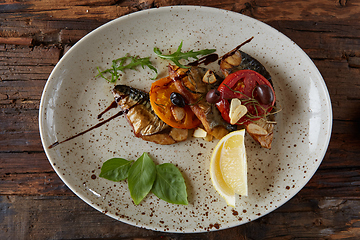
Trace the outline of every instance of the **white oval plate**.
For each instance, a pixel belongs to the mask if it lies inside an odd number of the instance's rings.
[[[55,67],[48,80],[41,99],[39,121],[42,142],[49,161],[59,176],[72,191],[91,206],[109,216],[129,224],[159,231],[180,232],[200,232],[228,228],[252,221],[274,210],[286,202],[303,188],[316,171],[324,156],[330,139],[332,123],[332,113],[329,95],[325,84],[316,67],[305,53],[293,42],[276,30],[261,22],[234,12],[205,7],[180,6],[154,9],[133,13],[112,21],[98,28],[83,38],[68,51]],[[143,57],[151,56],[152,61],[160,72],[159,78],[165,76],[167,62],[156,57],[152,49],[157,46],[166,54],[174,51],[183,39],[183,51],[215,48],[220,56],[253,36],[255,38],[241,49],[262,62],[272,76],[279,106],[283,109],[276,117],[277,124],[271,150],[262,149],[250,137],[246,136],[248,167],[249,197],[237,197],[236,208],[228,207],[225,202],[214,189],[209,178],[209,162],[212,151],[217,141],[209,143],[202,140],[191,138],[187,141],[169,146],[162,146],[136,138],[124,117],[119,117],[100,127],[79,137],[50,149],[48,148],[52,143],[63,140],[89,128],[99,122],[96,116],[114,100],[111,91],[114,85],[95,77],[97,65],[102,69],[108,68],[112,60],[128,54]],[[116,183],[98,177],[103,162],[112,157],[119,157],[135,160],[144,152],[148,152],[157,164],[168,162],[176,164],[184,175],[187,183],[189,206],[168,204],[150,193],[138,206],[133,203],[129,193],[126,181]],[[120,83],[149,91],[154,74],[148,69],[139,68],[138,72],[129,70],[124,73]],[[104,120],[119,111],[114,109],[104,115]]]

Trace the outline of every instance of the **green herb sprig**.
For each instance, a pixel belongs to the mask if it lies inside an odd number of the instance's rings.
[[[167,59],[173,61],[178,67],[183,68],[189,68],[189,66],[186,66],[180,63],[179,60],[183,59],[188,60],[189,58],[193,58],[197,60],[198,60],[198,57],[196,57],[200,55],[204,56],[212,53],[216,51],[216,49],[206,49],[198,51],[191,50],[187,52],[181,52],[183,42],[182,40],[180,44],[178,47],[177,51],[169,55],[163,55],[161,51],[159,50],[160,49],[155,47],[154,50],[155,54],[159,56],[159,57],[163,59]]]
[[[177,167],[171,163],[167,163],[156,165],[147,153],[143,153],[136,161],[130,161],[120,158],[112,158],[103,163],[101,170],[100,177],[113,181],[119,181],[127,179],[131,197],[136,205],[137,205],[147,196],[150,191],[154,193],[159,198],[170,203],[177,204],[188,205],[186,186],[185,181],[181,173]]]
[[[140,66],[144,69],[146,66],[156,73],[156,75],[152,80],[156,79],[158,74],[157,70],[152,64],[150,60],[150,57],[141,58],[138,56],[130,56],[128,53],[125,57],[119,58],[112,61],[112,63],[111,68],[101,71],[99,67],[97,67],[98,73],[99,74],[95,76],[97,77],[101,77],[108,81],[108,82],[113,83],[117,81],[120,77],[119,71],[123,73],[125,69],[129,69],[136,70],[136,66]],[[112,76],[109,78],[104,75],[108,75],[109,74]]]

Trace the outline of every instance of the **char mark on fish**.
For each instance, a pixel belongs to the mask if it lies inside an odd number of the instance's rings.
[[[154,142],[158,144],[167,145],[186,140],[187,138],[188,131],[184,129],[176,129],[171,127],[161,120],[155,113],[152,108],[150,103],[149,94],[141,90],[124,85],[116,85],[112,91],[114,96],[115,100],[118,104],[123,110],[127,110],[126,117],[128,121],[132,127],[134,131],[135,136],[144,139],[144,140]]]

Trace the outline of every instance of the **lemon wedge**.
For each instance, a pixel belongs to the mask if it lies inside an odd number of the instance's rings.
[[[244,140],[244,136],[245,130],[241,130],[229,134],[228,138],[224,141],[221,152],[220,157],[220,167],[223,178],[227,185],[234,190],[238,195],[248,196],[247,179],[247,161]]]
[[[223,197],[228,205],[235,208],[235,194],[246,196],[248,195],[247,178],[247,161],[244,141],[245,129],[229,133],[220,140],[214,149],[210,163],[210,175],[212,183],[217,192]]]

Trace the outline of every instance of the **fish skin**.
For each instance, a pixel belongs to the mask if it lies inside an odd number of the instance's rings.
[[[115,100],[122,109],[125,110],[127,109],[126,117],[128,121],[132,127],[134,131],[135,136],[143,139],[144,140],[153,142],[159,144],[164,145],[168,145],[173,144],[177,142],[186,140],[187,136],[186,133],[182,133],[179,138],[179,133],[177,132],[171,127],[164,122],[156,115],[151,106],[148,93],[142,91],[132,87],[124,85],[116,85],[112,91],[114,96]],[[176,136],[175,139],[171,136]],[[175,135],[174,132],[178,133]]]
[[[242,59],[241,63],[238,68],[251,70],[255,71],[259,73],[263,76],[272,84],[271,77],[269,73],[266,69],[259,61],[248,54],[240,50],[237,50],[240,52]]]
[[[133,127],[135,135],[152,135],[160,132],[170,127],[157,116],[153,110],[151,106],[149,98],[149,94],[140,90],[124,85],[116,85],[113,92],[115,99],[120,106],[123,110],[127,109],[129,110],[126,116],[129,121]]]
[[[264,66],[256,59],[251,56],[248,54],[240,50],[236,50],[236,51],[225,54],[227,57],[223,59],[221,59],[220,63],[220,67],[223,74],[226,76],[230,75],[230,74],[239,70],[252,70],[257,72],[263,76],[273,85],[271,78],[271,76]]]

